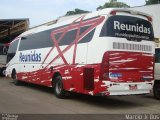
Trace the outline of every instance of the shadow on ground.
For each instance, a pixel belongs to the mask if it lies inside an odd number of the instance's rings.
[[[144,103],[144,99],[146,103],[148,100],[157,101],[152,97],[154,96],[148,95],[141,95],[125,96],[106,96],[108,97],[100,96],[91,96],[82,94],[74,93],[73,92],[72,96],[63,100],[73,100],[78,102],[82,102],[88,104],[100,107],[118,109],[132,108],[136,108],[137,106],[142,107],[147,105],[145,104]],[[53,90],[54,89],[43,86],[27,83],[23,83],[22,82],[21,87],[25,87],[29,88],[33,90],[39,91],[52,96],[55,97],[53,93]],[[13,81],[11,81],[10,84],[13,84]],[[139,99],[139,101],[137,101],[137,99]],[[57,99],[59,99],[58,97]],[[135,97],[136,99],[135,101]]]

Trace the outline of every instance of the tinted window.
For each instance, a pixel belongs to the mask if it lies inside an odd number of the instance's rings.
[[[86,43],[91,41],[93,37],[95,30],[95,29],[90,32],[79,41],[79,43]]]
[[[156,63],[160,63],[160,49],[156,49],[155,52],[155,61]]]
[[[40,32],[32,35],[26,36],[24,39],[23,37],[20,43],[19,51],[33,49],[44,48],[49,47],[53,47],[53,42],[50,36],[51,30],[46,31]]]
[[[8,53],[16,53],[17,48],[19,40],[15,40],[17,41],[12,42],[9,47]]]
[[[14,57],[16,53],[19,40],[17,40],[15,41],[10,44],[7,56],[7,62],[6,60],[7,63]]]
[[[78,30],[76,28],[75,30],[69,31],[66,33],[60,41],[59,44],[59,46],[68,45],[69,45],[73,42],[75,41]],[[93,30],[84,36],[79,42],[79,43],[83,43],[90,42],[93,37],[95,30],[96,29]],[[84,32],[85,34],[85,31],[91,26],[84,26],[86,27],[81,27],[80,30],[80,34],[81,36]],[[55,39],[58,40],[61,36],[63,33],[58,33],[55,35]]]
[[[57,41],[61,36],[63,33],[58,33],[54,36]]]
[[[33,49],[44,48],[49,47],[53,47],[54,45],[54,43],[52,39],[51,38],[51,32],[58,29],[65,27],[66,26],[64,26],[56,28],[41,32],[35,34],[29,35],[21,39],[19,49],[19,51]],[[69,45],[73,42],[75,41],[78,30],[76,29],[72,30],[69,31],[65,33],[67,34],[64,34],[63,38],[58,42],[59,46],[68,45]],[[96,29],[94,29],[82,38],[79,43],[85,43],[91,41],[92,38],[94,34],[95,30]],[[90,27],[92,26],[85,26],[80,28],[80,35],[81,35]],[[59,33],[58,33],[54,35],[55,39],[58,40],[63,34],[63,32]]]
[[[59,44],[60,46],[64,45],[68,45],[72,43],[76,38],[76,36],[77,30],[71,30],[73,31],[68,31],[60,41]]]
[[[80,30],[80,35],[86,31],[89,27],[92,27],[90,26],[84,26],[86,27],[81,27]]]
[[[100,34],[100,37],[108,36],[111,37],[116,37],[127,38],[129,40],[154,40],[153,30],[152,26],[150,22],[143,19],[129,16],[125,16],[117,15],[109,18],[108,19],[105,23]]]

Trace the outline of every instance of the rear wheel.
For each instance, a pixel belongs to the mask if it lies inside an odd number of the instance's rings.
[[[0,67],[0,75],[1,77],[5,77],[5,73],[6,67],[2,67],[1,69]]]
[[[155,82],[154,89],[154,96],[156,99],[160,99],[160,82]]]
[[[20,81],[18,80],[17,79],[17,75],[15,70],[12,71],[12,75],[13,83],[16,85],[20,85]]]
[[[66,91],[65,91],[63,86],[62,77],[61,76],[57,76],[56,78],[55,76],[54,83],[54,92],[56,96],[56,97],[61,98],[65,98],[66,96]]]

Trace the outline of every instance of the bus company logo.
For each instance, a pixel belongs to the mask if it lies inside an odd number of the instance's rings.
[[[114,27],[115,31],[116,29],[124,31],[127,30],[125,31],[137,32],[149,34],[151,34],[151,28],[144,27],[144,25],[143,24],[139,25],[140,24],[133,25],[127,24],[123,24],[118,21],[114,21]]]
[[[36,53],[36,51],[33,51],[32,53],[32,50],[30,54],[25,54],[21,52],[20,51],[19,60],[21,62],[40,62],[41,60],[41,53]]]

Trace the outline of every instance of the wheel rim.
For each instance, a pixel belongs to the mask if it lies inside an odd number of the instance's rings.
[[[13,74],[12,78],[15,85],[19,84],[18,83],[17,79],[17,75],[16,72],[13,72]]]
[[[5,76],[6,72],[6,70],[3,70],[2,74]]]
[[[61,93],[62,89],[62,83],[58,81],[57,80],[56,87],[56,93],[59,94]]]
[[[16,73],[14,73],[13,78],[15,81],[17,78],[17,77]]]

